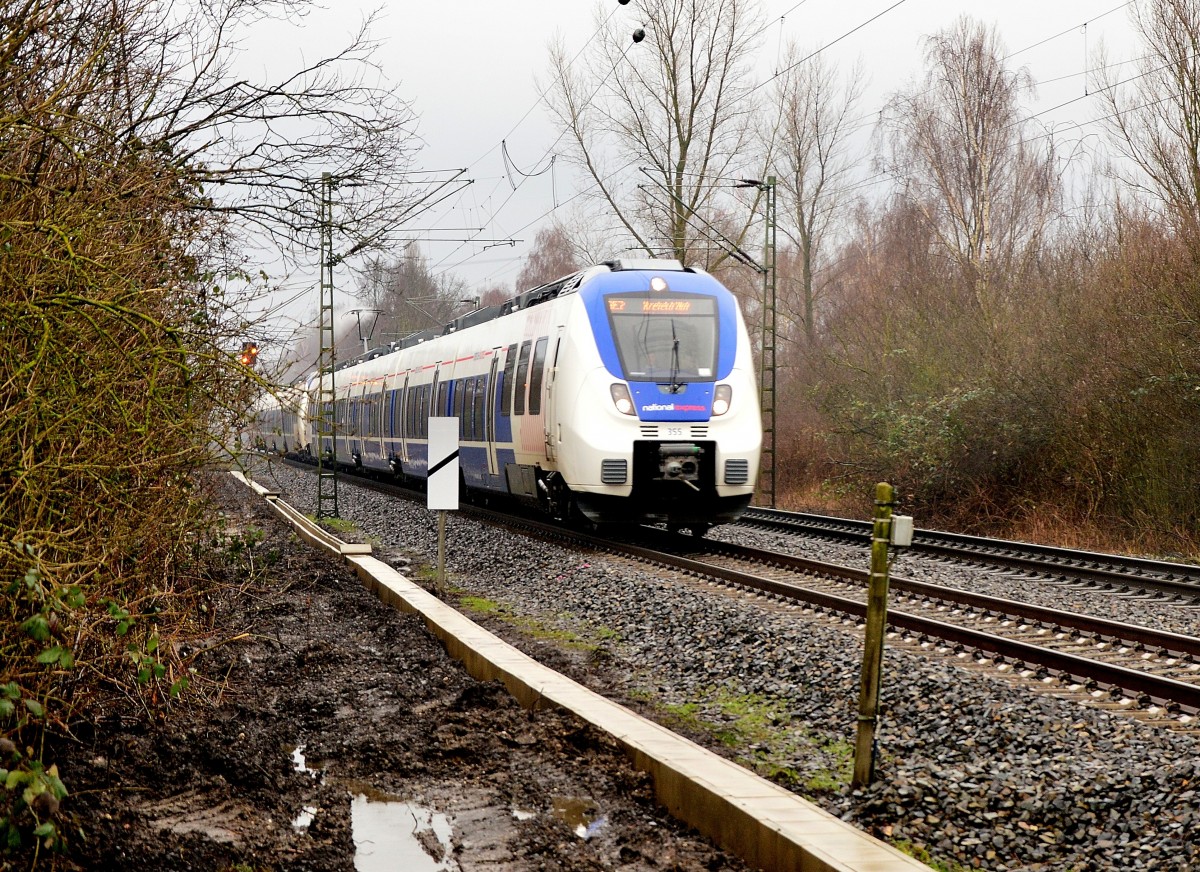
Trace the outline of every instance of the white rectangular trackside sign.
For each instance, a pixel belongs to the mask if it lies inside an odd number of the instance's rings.
[[[459,510],[459,419],[455,417],[429,417],[429,424],[427,490],[427,508],[432,511],[441,510]]]

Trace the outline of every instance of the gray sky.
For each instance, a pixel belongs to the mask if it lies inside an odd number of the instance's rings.
[[[449,270],[476,285],[497,282],[511,284],[541,222],[581,187],[582,180],[560,163],[553,172],[523,182],[514,193],[501,156],[500,140],[506,140],[511,158],[522,171],[545,167],[558,136],[539,98],[535,80],[546,80],[549,42],[560,34],[571,56],[595,34],[592,0],[445,0],[438,2],[337,0],[334,8],[309,15],[301,25],[286,32],[273,27],[264,59],[295,60],[341,46],[368,10],[379,9],[380,17],[372,32],[381,43],[384,71],[420,116],[420,133],[426,145],[417,162],[424,169],[466,168],[474,184],[415,222],[420,229],[482,227],[481,238],[522,238],[523,245],[485,248],[485,243],[429,243],[424,249],[438,271]],[[876,112],[890,93],[921,74],[921,37],[947,26],[963,12],[996,25],[1011,56],[1010,65],[1026,67],[1038,83],[1037,101],[1029,107],[1047,127],[1057,130],[1062,143],[1098,133],[1096,101],[1083,98],[1088,59],[1103,40],[1113,61],[1136,55],[1126,4],[1110,0],[903,0],[888,12],[894,0],[762,0],[767,20],[758,61],[759,80],[769,79],[789,41],[808,51],[837,41],[824,53],[846,68],[861,57],[868,80],[863,114]],[[638,0],[619,7],[616,0],[603,0],[601,8],[633,29],[640,24]],[[462,237],[462,232],[447,230],[429,236]]]

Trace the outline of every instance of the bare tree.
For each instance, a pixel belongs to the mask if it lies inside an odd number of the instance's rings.
[[[1129,186],[1161,202],[1172,225],[1192,236],[1200,232],[1200,118],[1200,0],[1142,0],[1131,7],[1132,24],[1144,44],[1144,55],[1137,61],[1138,71],[1129,90],[1121,90],[1113,72],[1107,72],[1103,51],[1098,66],[1101,71],[1098,98],[1103,104],[1111,137],[1120,153],[1130,162],[1127,170],[1117,166],[1116,172]]]
[[[864,90],[861,66],[854,67],[844,83],[839,83],[838,70],[819,56],[801,63],[794,45],[788,52],[786,63],[787,74],[780,80],[776,96],[780,110],[779,121],[772,135],[782,210],[779,228],[796,248],[799,279],[799,316],[809,345],[815,337],[816,272],[820,266],[826,237],[848,197],[847,186],[855,164],[849,149],[849,138],[853,131],[851,116]]]
[[[649,0],[642,4],[645,40],[631,43],[628,24],[603,20],[585,71],[577,72],[560,44],[551,50],[552,109],[574,143],[574,159],[593,180],[598,196],[638,247],[650,254],[666,253],[689,263],[697,250],[709,247],[703,219],[710,218],[723,188],[729,188],[731,173],[751,144],[754,103],[748,74],[750,55],[759,34],[757,0]],[[750,219],[747,214],[737,232],[743,234]]]
[[[579,269],[579,259],[563,226],[558,224],[554,224],[539,230],[535,238],[532,249],[526,259],[515,281],[515,286],[518,292],[532,288],[543,283],[548,282]]]
[[[464,302],[471,299],[465,282],[449,273],[435,274],[418,244],[414,242],[408,244],[401,258],[393,261],[373,259],[361,276],[356,296],[367,306],[381,311],[374,336],[382,343],[395,340],[421,330],[442,326],[463,311]]]
[[[1046,139],[1030,140],[1020,106],[1020,99],[1033,90],[1028,73],[1006,69],[1004,48],[994,30],[965,16],[949,28],[928,38],[925,51],[926,73],[924,81],[892,97],[881,124],[887,150],[881,163],[894,175],[908,197],[922,210],[943,251],[953,260],[984,315],[996,318],[988,292],[995,276],[1011,276],[1023,266],[1021,259],[1035,250],[1056,202],[1058,189],[1053,150]]]
[[[302,8],[303,4],[262,0],[21,0],[0,7],[0,287],[0,440],[8,458],[0,466],[0,576],[24,581],[0,598],[0,736],[8,746],[39,751],[9,755],[10,783],[63,798],[64,786],[41,777],[54,772],[45,730],[69,734],[75,722],[127,696],[132,704],[167,705],[189,686],[189,654],[161,640],[197,637],[208,596],[195,543],[207,540],[216,514],[205,507],[193,474],[229,457],[214,451],[258,390],[256,374],[229,353],[244,336],[230,289],[254,282],[253,237],[274,239],[281,249],[311,251],[316,210],[307,184],[325,169],[356,181],[344,190],[349,236],[369,240],[406,208],[397,177],[414,147],[411,112],[386,89],[366,86],[370,47],[364,42],[274,83],[254,84],[233,73],[238,26]],[[39,819],[13,790],[0,791],[7,851],[29,847],[19,864],[33,868],[45,847],[60,840],[51,812]]]

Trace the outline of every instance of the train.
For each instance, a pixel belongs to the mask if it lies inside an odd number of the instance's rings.
[[[711,274],[670,259],[621,259],[598,264],[520,294],[499,305],[477,309],[445,325],[371,352],[331,372],[315,372],[296,384],[265,393],[256,404],[245,432],[247,447],[312,460],[318,458],[373,474],[422,482],[428,471],[430,416],[458,418],[460,485],[467,497],[505,496],[559,519],[580,519],[598,526],[663,523],[670,529],[703,536],[713,525],[735,521],[752,501],[759,469],[762,427],[750,340],[736,297]]]

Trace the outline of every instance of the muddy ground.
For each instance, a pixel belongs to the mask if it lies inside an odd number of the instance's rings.
[[[246,586],[229,585],[217,605],[218,632],[182,643],[199,648],[197,691],[169,717],[128,708],[85,727],[55,755],[70,792],[62,809],[73,823],[69,858],[42,859],[43,869],[264,870],[425,870],[744,869],[743,865],[658,809],[648,777],[632,768],[609,739],[561,712],[522,710],[498,684],[480,684],[450,659],[417,619],[382,606],[342,565],[301,543],[251,491],[229,479],[220,489],[232,531],[263,531],[255,550],[257,571]]]

